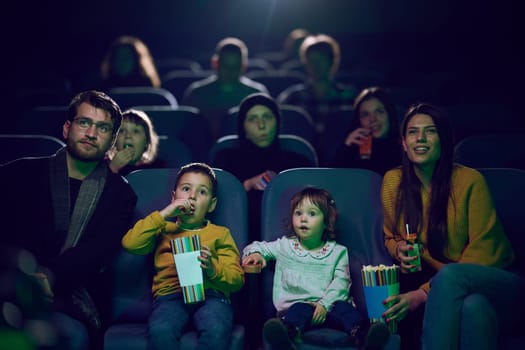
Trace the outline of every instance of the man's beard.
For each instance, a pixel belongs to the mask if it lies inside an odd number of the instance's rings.
[[[71,157],[77,160],[85,162],[97,162],[102,160],[105,156],[105,152],[100,153],[100,148],[97,148],[95,153],[84,154],[86,153],[79,149],[80,143],[68,140],[67,143],[67,148],[69,153]]]

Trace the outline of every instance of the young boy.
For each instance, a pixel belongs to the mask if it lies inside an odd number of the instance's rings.
[[[230,341],[233,322],[233,312],[229,297],[231,293],[239,290],[243,286],[244,276],[240,263],[240,253],[228,228],[215,225],[206,219],[206,214],[215,210],[216,202],[217,181],[213,169],[204,163],[191,163],[182,167],[178,173],[171,201],[165,208],[154,212],[137,222],[122,239],[123,246],[129,251],[136,254],[146,254],[154,252],[155,273],[152,286],[154,300],[149,319],[148,341],[151,349],[178,349],[184,328],[191,319],[199,334],[199,346],[203,348],[227,349]],[[203,273],[205,300],[194,304],[185,304],[170,243],[172,239],[199,234],[201,245],[199,260]]]

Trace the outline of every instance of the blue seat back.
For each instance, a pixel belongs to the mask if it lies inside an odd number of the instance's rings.
[[[186,144],[181,141],[177,138],[172,136],[160,135],[159,140],[158,159],[162,160],[165,164],[165,168],[179,168],[185,164],[189,163],[193,161],[192,153]]]
[[[313,145],[317,143],[317,133],[311,116],[302,107],[293,105],[280,105],[281,117],[280,134],[290,134],[302,137],[303,138]],[[220,136],[224,136],[233,134],[237,134],[237,128],[238,106],[231,108],[227,114],[222,117],[221,125]]]
[[[288,151],[299,154],[309,160],[309,166],[313,167],[317,167],[319,163],[316,150],[309,142],[299,136],[287,134],[280,134],[278,136],[281,146]],[[227,135],[220,138],[211,146],[208,157],[208,161],[212,164],[215,164],[216,157],[219,151],[226,149],[237,148],[239,145],[238,135]]]
[[[206,161],[212,142],[211,133],[207,119],[201,114],[197,108],[189,106],[179,106],[175,108],[168,106],[135,106],[135,108],[146,112],[151,119],[158,134],[170,137],[174,137],[186,144],[191,152],[193,161]]]
[[[524,219],[525,209],[525,204],[521,199],[525,194],[525,171],[517,169],[505,168],[480,168],[479,170],[483,175],[490,189],[498,215],[504,227],[505,232],[512,244],[516,257],[516,262],[521,274],[525,277],[525,223]]]
[[[20,119],[15,122],[13,133],[26,134],[39,134],[52,136],[58,139],[62,140],[63,136],[63,125],[67,118],[67,105],[47,105],[45,106],[38,106],[30,109],[21,115]]]
[[[114,278],[113,292],[114,298],[112,317],[114,323],[133,322],[145,323],[149,314],[151,302],[151,285],[153,269],[151,254],[144,256],[132,254],[122,249],[112,267]],[[241,183],[230,173],[223,170],[215,169],[218,182],[218,190],[217,195],[218,201],[215,211],[208,216],[213,223],[228,227],[241,251],[246,244],[248,235],[247,216],[247,200],[245,191]],[[141,169],[128,174],[126,178],[138,197],[133,224],[156,210],[163,209],[171,201],[171,192],[174,186],[178,168],[166,168],[162,169]]]
[[[0,165],[18,158],[27,157],[33,157],[48,156],[53,154],[65,145],[64,142],[54,137],[46,135],[18,134],[0,134],[0,149],[2,149],[0,157]]]
[[[313,186],[323,188],[330,192],[335,200],[339,215],[337,223],[337,241],[347,247],[349,253],[351,274],[353,282],[351,292],[359,309],[366,314],[360,270],[362,265],[371,264],[392,264],[392,260],[384,245],[382,205],[380,199],[380,193],[382,178],[379,174],[365,169],[299,168],[284,171],[278,174],[270,183],[264,192],[262,207],[262,224],[261,229],[262,239],[268,241],[274,240],[281,236],[285,233],[285,226],[289,218],[289,204],[292,196],[306,186]],[[272,317],[274,313],[272,302],[273,271],[267,269],[263,274],[263,302],[265,306],[266,317]]]
[[[123,111],[136,105],[164,105],[174,107],[178,107],[178,101],[171,92],[163,88],[160,88],[148,86],[142,86],[138,87],[132,86],[134,87],[117,87],[110,89],[109,94],[119,105],[122,110]]]
[[[519,160],[525,160],[525,147],[522,146],[525,139],[525,133],[491,133],[489,134],[481,134],[469,136],[458,142],[455,147],[455,156],[457,161],[462,164],[475,168],[519,167]],[[521,164],[520,169],[525,169],[525,164]]]

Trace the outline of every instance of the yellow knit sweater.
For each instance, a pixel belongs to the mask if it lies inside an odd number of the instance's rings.
[[[244,285],[244,274],[240,264],[240,254],[235,242],[228,228],[215,225],[209,222],[202,229],[185,231],[179,229],[176,223],[165,220],[157,210],[139,221],[126,234],[122,239],[122,245],[129,251],[136,254],[148,254],[154,251],[155,274],[153,279],[152,290],[153,296],[165,295],[181,291],[170,243],[171,239],[199,234],[201,245],[208,246],[212,254],[212,261],[216,270],[214,276],[208,277],[204,274],[204,289],[211,288],[222,292],[227,296],[239,290]]]
[[[511,264],[514,258],[513,250],[498,218],[488,186],[482,174],[476,170],[460,165],[456,165],[453,170],[451,186],[453,198],[449,200],[448,211],[448,239],[444,254],[451,261],[463,263],[473,263],[504,268]],[[405,224],[403,217],[399,219],[395,217],[395,208],[401,177],[401,168],[396,168],[387,172],[384,177],[382,187],[382,199],[384,215],[384,224],[385,244],[390,254],[396,259],[396,246],[398,241],[406,239]],[[427,230],[428,216],[424,215],[423,230],[419,234],[419,239],[423,248],[421,258],[437,271],[443,266],[444,262],[438,260],[431,256],[427,248]],[[423,211],[427,211],[430,201],[429,194],[423,190],[422,195]],[[421,286],[427,293],[430,287],[428,282]]]

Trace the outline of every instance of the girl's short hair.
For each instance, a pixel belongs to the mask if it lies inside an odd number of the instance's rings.
[[[158,152],[159,141],[159,137],[155,130],[154,126],[150,118],[144,111],[135,109],[129,109],[123,112],[123,121],[128,121],[138,125],[140,125],[144,128],[148,145],[147,149],[142,156],[143,163],[151,163],[156,159]]]
[[[322,238],[324,241],[329,240],[335,240],[336,234],[336,225],[338,213],[336,208],[335,201],[330,193],[324,189],[313,187],[306,187],[295,194],[292,198],[290,204],[290,211],[289,215],[290,221],[288,225],[289,232],[293,233],[292,221],[291,219],[297,206],[304,200],[308,200],[319,208],[323,212],[325,228]]]

